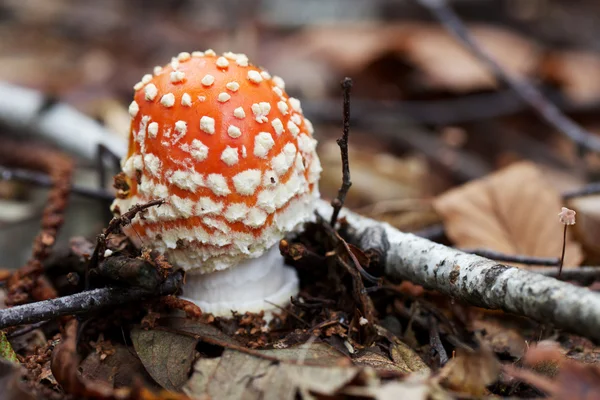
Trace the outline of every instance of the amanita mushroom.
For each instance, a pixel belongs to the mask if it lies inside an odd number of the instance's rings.
[[[321,170],[311,123],[304,117],[298,100],[287,96],[283,80],[249,63],[246,55],[229,53],[219,56],[209,50],[204,52],[181,53],[164,67],[155,67],[153,74],[145,75],[135,87],[134,100],[128,109],[132,118],[128,156],[121,163],[130,188],[113,203],[113,211],[117,214],[136,204],[159,198],[166,199],[166,204],[148,210],[143,216],[134,218],[125,232],[136,245],[155,249],[163,253],[172,264],[188,271],[183,296],[199,305],[204,311],[219,315],[227,315],[232,311],[243,312],[273,309],[273,304],[284,305],[298,290],[298,280],[294,269],[285,266],[277,245],[286,233],[296,230],[311,217],[318,193],[318,181]]]

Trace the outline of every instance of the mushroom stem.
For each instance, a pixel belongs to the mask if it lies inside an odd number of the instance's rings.
[[[183,288],[183,298],[192,302],[199,306],[204,313],[210,313],[216,316],[230,317],[233,310],[239,313],[267,311],[277,308],[273,305],[284,306],[288,304],[291,297],[298,293],[299,283],[296,271],[292,268],[285,265],[284,260],[279,251],[278,245],[274,245],[260,257],[247,260],[231,268],[206,274],[199,274],[192,271],[186,275],[186,282]]]

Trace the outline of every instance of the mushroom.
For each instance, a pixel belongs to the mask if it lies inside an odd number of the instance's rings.
[[[162,206],[148,209],[144,214],[133,219],[124,231],[136,246],[157,249],[174,265],[187,271],[182,297],[197,304],[206,312],[226,317],[231,312],[257,312],[286,304],[298,291],[298,280],[295,270],[285,265],[277,244],[288,233],[294,231],[312,217],[315,199],[319,197],[318,182],[321,170],[311,122],[303,116],[300,102],[286,94],[284,81],[251,64],[244,54],[225,53],[220,56],[210,50],[203,52],[181,53],[164,67],[157,67],[134,86],[134,99],[129,108],[131,123],[128,154],[121,163],[129,189],[119,194],[111,209],[116,215],[134,205],[160,198],[167,200]]]

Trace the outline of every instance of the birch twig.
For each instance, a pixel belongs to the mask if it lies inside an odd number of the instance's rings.
[[[385,255],[386,274],[392,278],[409,280],[430,289],[436,290],[464,302],[480,307],[491,309],[499,309],[533,319],[540,322],[553,324],[555,327],[600,341],[600,295],[589,290],[539,274],[501,264],[479,256],[465,253],[410,234],[400,232],[388,224],[373,220],[344,209],[340,214],[350,225],[359,241],[365,232],[382,231],[385,242],[378,247],[386,250]],[[324,201],[318,201],[317,211],[326,218],[332,211],[331,206]]]

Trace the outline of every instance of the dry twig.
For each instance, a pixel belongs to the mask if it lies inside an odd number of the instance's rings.
[[[461,249],[463,252],[477,255],[498,261],[514,263],[534,265],[553,266],[558,266],[560,262],[560,258],[550,257],[537,257],[522,255],[514,255],[506,254],[487,249]]]
[[[585,185],[584,187],[569,191],[563,193],[562,196],[563,199],[566,200],[579,197],[589,196],[593,195],[600,194],[600,182],[596,182]]]
[[[34,184],[41,187],[52,187],[53,183],[51,179],[47,174],[23,169],[17,169],[0,166],[0,180],[14,180]],[[98,189],[94,189],[73,185],[71,188],[71,193],[86,197],[102,200],[111,201],[114,199],[114,194],[106,190]]]
[[[17,306],[0,311],[0,329],[18,325],[29,324],[57,318],[62,316],[89,313],[109,307],[120,306],[127,303],[138,301],[143,298],[168,295],[176,293],[180,288],[183,282],[183,272],[177,271],[167,277],[165,281],[157,288],[151,290],[139,288],[120,288],[112,287],[102,288],[44,301]]]
[[[341,138],[337,139],[337,143],[339,146],[341,151],[342,165],[342,174],[343,172],[342,185],[338,192],[338,196],[331,202],[334,210],[330,222],[331,227],[335,227],[340,209],[342,208],[348,191],[352,184],[350,174],[348,152],[349,127],[350,123],[350,93],[352,85],[352,81],[350,78],[346,77],[341,84],[343,91],[343,134]]]

